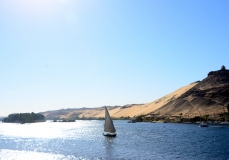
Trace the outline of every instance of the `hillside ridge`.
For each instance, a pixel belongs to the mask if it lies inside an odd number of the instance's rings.
[[[181,114],[184,116],[191,117],[203,115],[207,115],[214,116],[224,112],[224,108],[229,104],[229,70],[227,70],[225,66],[222,66],[220,70],[216,71],[212,71],[208,73],[206,78],[201,81],[197,81],[186,86],[182,87],[177,90],[162,97],[152,102],[143,104],[129,104],[122,106],[108,106],[109,111],[111,116],[116,118],[125,117],[132,117],[149,114],[156,115],[159,117],[163,117],[178,116]],[[94,108],[85,108],[65,109],[53,111],[40,112],[45,115],[46,119],[64,119],[89,118],[99,118],[104,117],[104,107],[98,107]]]

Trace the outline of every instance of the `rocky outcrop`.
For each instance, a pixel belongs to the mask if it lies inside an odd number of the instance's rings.
[[[196,85],[192,88],[183,94],[179,97],[171,101],[154,112],[155,113],[160,113],[173,115],[177,115],[181,113],[191,116],[190,117],[202,114],[206,114],[213,115],[224,112],[224,108],[229,102],[229,71],[228,69],[227,71],[225,66],[221,66],[221,70],[209,72],[207,77],[201,81]]]

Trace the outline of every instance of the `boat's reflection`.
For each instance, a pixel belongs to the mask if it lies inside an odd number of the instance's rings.
[[[105,150],[106,157],[109,159],[109,157],[114,157],[115,151],[115,146],[114,148],[115,144],[115,137],[104,137],[104,141],[103,146],[105,147],[103,147]]]

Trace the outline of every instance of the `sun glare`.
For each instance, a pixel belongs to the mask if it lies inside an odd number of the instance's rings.
[[[64,5],[62,4],[68,1],[64,0],[24,0],[16,1],[10,0],[6,2],[8,7],[11,9],[15,10],[13,11],[22,12],[28,14],[40,14],[44,13],[46,14],[54,11],[59,7],[57,6]]]

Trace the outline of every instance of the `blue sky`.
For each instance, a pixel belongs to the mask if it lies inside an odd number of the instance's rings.
[[[64,108],[97,107],[105,105],[123,105],[133,103],[145,103],[150,102],[167,94],[183,86],[206,77],[209,71],[218,70],[223,65],[228,66],[229,52],[229,1],[225,0],[218,1],[212,0],[172,0],[147,0],[143,1],[135,0],[119,0],[113,1],[97,0],[93,1],[85,0],[32,0],[0,0],[0,7],[0,111],[0,115],[5,116],[11,113],[22,112],[37,112]]]

